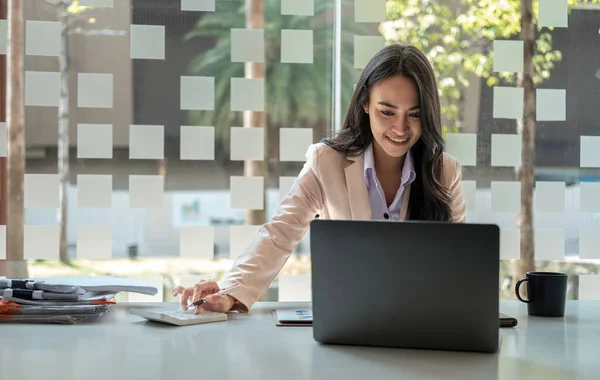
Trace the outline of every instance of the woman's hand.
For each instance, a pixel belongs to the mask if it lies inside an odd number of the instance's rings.
[[[228,295],[218,295],[214,294],[221,290],[216,282],[211,280],[201,280],[197,284],[192,287],[185,288],[181,286],[177,287],[173,292],[173,296],[182,295],[181,300],[181,306],[184,311],[188,311],[188,305],[199,300],[200,299],[206,297],[206,302],[201,305],[196,307],[195,313],[199,313],[202,310],[226,313],[234,306],[234,298]]]

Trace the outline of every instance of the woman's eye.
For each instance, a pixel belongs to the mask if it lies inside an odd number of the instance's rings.
[[[381,113],[385,116],[393,116],[394,114],[393,112],[387,111],[381,111]]]
[[[419,118],[420,117],[420,113],[418,112],[413,113],[409,114],[409,116],[416,118]]]

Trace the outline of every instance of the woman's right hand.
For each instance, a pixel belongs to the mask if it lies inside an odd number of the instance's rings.
[[[182,295],[181,300],[181,306],[184,311],[188,311],[188,305],[199,300],[200,299],[206,297],[206,302],[201,305],[196,307],[195,313],[198,313],[202,310],[225,313],[231,310],[234,304],[234,298],[228,295],[220,295],[214,294],[221,290],[216,282],[211,280],[201,280],[192,287],[185,288],[181,286],[177,287],[173,292],[173,296]]]

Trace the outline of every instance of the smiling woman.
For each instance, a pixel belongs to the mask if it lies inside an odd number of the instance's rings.
[[[270,222],[261,226],[254,240],[236,260],[220,285],[213,281],[202,282],[184,291],[184,303],[218,292],[220,288],[239,283],[241,289],[229,295],[216,295],[209,297],[202,307],[208,310],[224,312],[231,310],[248,311],[277,275],[317,214],[323,219],[348,219],[359,220],[380,219],[403,220],[407,219],[455,222],[464,222],[466,209],[462,194],[460,166],[456,160],[445,153],[441,130],[439,101],[434,73],[425,56],[417,48],[395,43],[383,49],[371,59],[358,82],[343,129],[336,137],[311,146],[307,153],[307,161],[289,193],[282,201]]]
[[[335,150],[349,156],[357,156],[364,153],[367,160],[374,156],[374,167],[370,171],[370,180],[375,186],[369,186],[369,192],[374,193],[381,187],[385,195],[386,206],[393,208],[399,205],[406,185],[411,184],[408,219],[425,220],[459,221],[463,218],[454,214],[451,208],[458,194],[444,184],[443,173],[451,171],[460,177],[459,165],[453,158],[444,153],[444,141],[442,136],[440,104],[434,71],[425,55],[417,48],[398,43],[387,46],[374,56],[365,68],[357,84],[343,129],[339,135],[325,142]],[[410,184],[410,172],[414,173],[414,179]],[[371,201],[378,198],[377,194],[372,194]]]

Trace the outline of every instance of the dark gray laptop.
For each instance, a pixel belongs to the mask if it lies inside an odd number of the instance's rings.
[[[499,229],[496,225],[462,224],[430,222],[348,221],[316,219],[311,223],[310,234],[312,269],[313,338],[320,343],[486,352],[497,352],[499,344]]]

